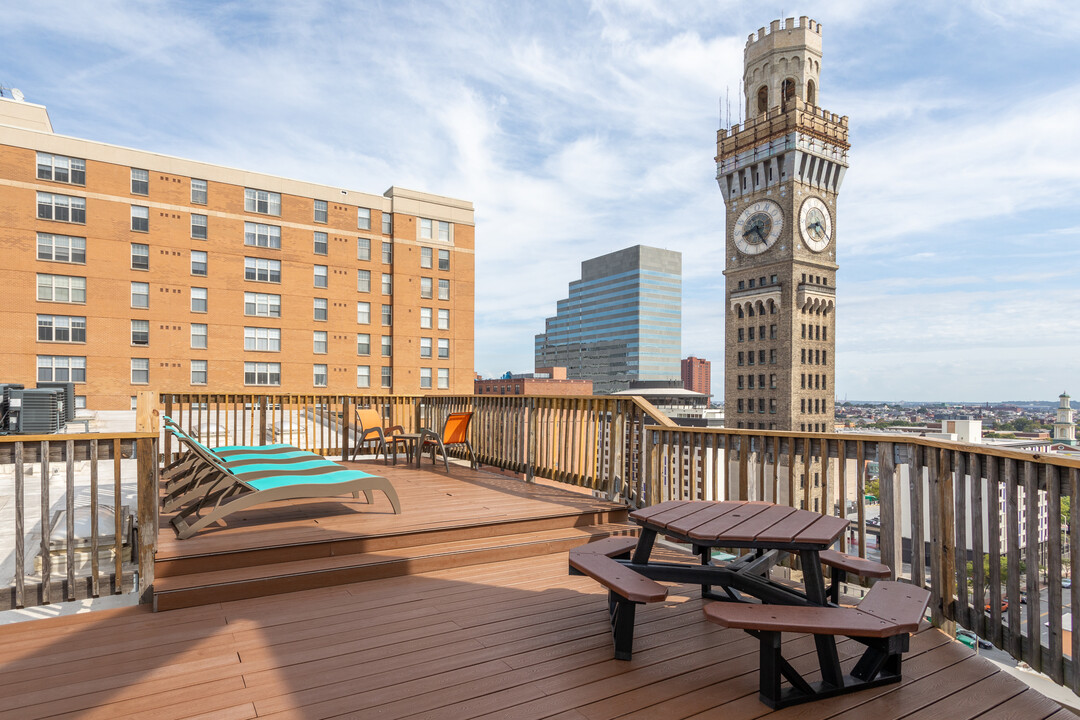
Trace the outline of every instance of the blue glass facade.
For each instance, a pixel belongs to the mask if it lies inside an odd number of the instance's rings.
[[[568,378],[593,380],[596,395],[627,389],[631,380],[668,380],[680,378],[681,339],[681,253],[643,246],[636,246],[582,262],[582,279],[570,283],[569,297],[558,302],[557,315],[546,320],[546,332],[536,335],[535,367],[565,366],[568,370]]]

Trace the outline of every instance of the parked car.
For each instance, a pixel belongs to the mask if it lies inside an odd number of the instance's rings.
[[[1069,578],[1063,578],[1062,581],[1062,587],[1065,588],[1071,588],[1071,579]]]
[[[994,646],[988,641],[979,637],[973,632],[960,628],[956,629],[956,639],[974,650],[976,643],[980,649],[989,649]]]
[[[1001,612],[1003,613],[1008,610],[1009,604],[1007,600],[1001,600]],[[985,605],[985,611],[990,613],[991,609],[990,602]]]

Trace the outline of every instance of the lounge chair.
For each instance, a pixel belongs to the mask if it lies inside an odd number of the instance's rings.
[[[479,466],[468,438],[468,429],[473,413],[469,412],[449,413],[440,435],[428,430],[421,431],[420,446],[417,457],[421,457],[425,449],[430,450],[433,466],[436,452],[441,453],[446,471],[449,472],[449,468],[446,447],[453,445],[464,445],[468,451],[471,462],[470,468],[475,469]]]
[[[380,490],[386,495],[396,515],[401,513],[400,502],[395,490],[386,478],[344,468],[328,461],[326,465],[293,470],[291,465],[257,466],[238,472],[195,446],[188,447],[206,466],[187,483],[176,487],[165,499],[166,511],[180,508],[171,521],[181,539],[186,539],[207,526],[243,509],[277,500],[330,497],[350,493],[357,499],[362,491],[368,503],[374,503],[373,490]],[[304,461],[306,467],[312,461]]]
[[[380,450],[384,456],[384,463],[387,462],[387,439],[397,448],[392,438],[396,433],[404,433],[404,427],[397,425],[383,428],[382,419],[378,411],[373,409],[361,409],[357,408],[355,412],[356,426],[356,440],[351,459],[355,461],[363,445],[371,443],[376,444],[375,453],[376,460]]]

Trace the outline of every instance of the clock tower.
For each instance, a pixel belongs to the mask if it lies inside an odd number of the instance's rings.
[[[847,166],[848,120],[820,108],[819,80],[822,42],[822,25],[805,17],[778,20],[750,35],[744,51],[744,91],[746,115],[743,123],[717,132],[717,178],[726,208],[725,276],[726,287],[725,422],[728,427],[813,432],[834,430],[834,399],[837,221],[837,195]]]

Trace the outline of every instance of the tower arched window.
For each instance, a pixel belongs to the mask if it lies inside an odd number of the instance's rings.
[[[794,79],[788,78],[783,81],[781,89],[781,94],[782,102],[786,103],[795,98],[795,92],[796,84]]]
[[[811,105],[816,105],[816,86],[813,80],[807,80],[806,98],[806,102]]]
[[[757,92],[757,111],[759,115],[765,113],[768,109],[768,87],[763,85],[759,89]]]

